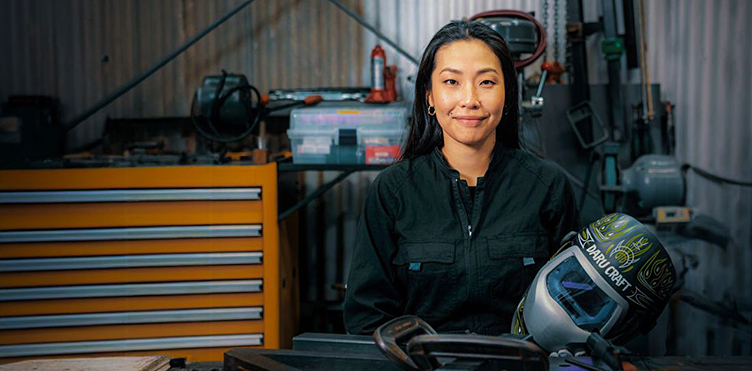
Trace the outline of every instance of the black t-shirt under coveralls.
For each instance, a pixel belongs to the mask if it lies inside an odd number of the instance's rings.
[[[519,300],[539,269],[558,248],[561,240],[570,231],[579,230],[579,217],[571,186],[562,169],[525,152],[497,146],[486,174],[478,180],[473,201],[468,187],[457,171],[449,167],[439,149],[413,160],[406,160],[389,167],[379,174],[369,189],[357,232],[344,306],[345,325],[350,334],[370,334],[380,325],[400,315],[413,314],[421,317],[439,332],[470,332],[492,335],[509,332],[511,320]]]

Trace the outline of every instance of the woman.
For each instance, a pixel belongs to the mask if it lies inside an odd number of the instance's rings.
[[[424,52],[417,77],[413,119],[401,161],[382,172],[370,187],[358,228],[344,306],[345,325],[350,334],[369,334],[386,321],[403,314],[414,314],[424,319],[439,332],[470,332],[492,335],[508,332],[516,305],[537,271],[558,248],[559,243],[568,232],[579,230],[579,218],[570,184],[560,168],[520,150],[518,138],[518,101],[517,80],[512,57],[504,40],[492,29],[478,22],[459,21],[448,24],[435,35]]]

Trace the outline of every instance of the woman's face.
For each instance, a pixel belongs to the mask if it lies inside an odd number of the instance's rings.
[[[495,130],[502,117],[505,98],[504,80],[500,62],[490,47],[479,39],[456,41],[441,47],[436,54],[435,67],[431,76],[431,88],[427,93],[428,104],[436,109],[436,116],[444,134],[444,145],[464,145],[478,148],[495,140]]]

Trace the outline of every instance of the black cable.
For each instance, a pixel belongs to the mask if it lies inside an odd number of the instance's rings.
[[[652,371],[652,370],[648,364],[645,360],[644,356],[642,354],[638,354],[640,358],[640,359],[645,367],[646,367],[648,371]]]
[[[707,179],[717,183],[722,183],[735,185],[740,186],[748,187],[752,187],[752,182],[748,182],[726,178],[710,173],[707,171],[692,165],[688,164],[684,164],[682,167],[682,171],[685,172],[689,169],[691,169],[697,174]]]
[[[191,115],[193,125],[197,132],[209,140],[221,143],[230,143],[242,140],[248,136],[254,130],[261,120],[263,113],[263,108],[261,105],[261,95],[259,91],[251,85],[242,85],[234,87],[222,94],[226,79],[228,74],[223,70],[222,77],[216,91],[212,104],[210,116],[208,119],[200,115]],[[221,108],[227,100],[235,93],[244,90],[249,90],[257,96],[257,105],[255,114],[253,114],[253,108],[250,103],[243,105],[247,113],[252,116],[246,129],[241,133],[231,137],[224,137],[220,136],[214,124],[219,120],[219,113]],[[213,130],[215,134],[209,133],[202,128],[199,122],[199,118],[205,120],[209,127]]]
[[[225,85],[228,74],[225,69],[221,69],[222,75],[219,84],[215,92],[214,99],[212,102],[210,113],[210,120],[216,120],[218,116],[218,110],[220,95]]]
[[[581,188],[581,189],[585,187],[584,183],[577,177],[562,167],[562,169],[569,179],[572,184],[577,186]],[[601,199],[599,195],[594,192],[589,190],[590,189],[586,188],[584,189],[588,189],[587,194],[589,196],[595,200],[600,204]]]
[[[598,158],[591,152],[585,179],[583,182],[584,186],[582,188],[579,207],[580,213],[584,209],[587,193],[589,189],[589,186],[593,168],[596,162],[598,162]]]

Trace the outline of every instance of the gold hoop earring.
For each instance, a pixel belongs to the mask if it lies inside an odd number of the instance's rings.
[[[432,116],[435,115],[436,112],[434,107],[433,106],[429,106],[428,109],[428,114]]]

